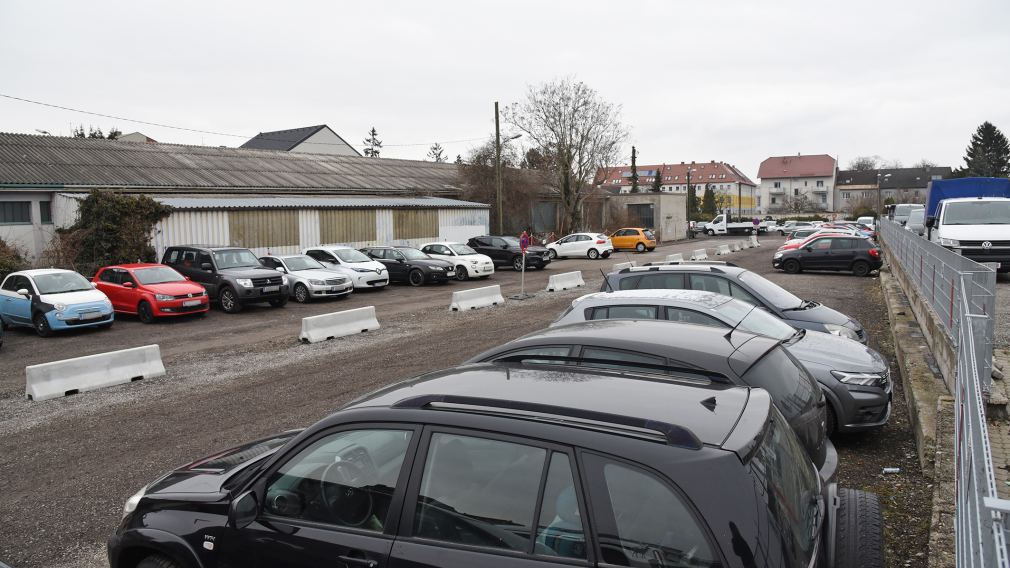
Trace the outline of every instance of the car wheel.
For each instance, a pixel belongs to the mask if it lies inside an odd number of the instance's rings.
[[[552,261],[557,259],[558,255],[556,249],[551,248],[553,249],[549,249],[549,257]]]
[[[600,253],[597,249],[593,248],[592,248],[587,251],[587,257],[592,260],[596,260],[600,257]]]
[[[35,332],[41,337],[48,337],[53,334],[46,317],[43,313],[39,312],[34,316],[33,321]]]
[[[234,290],[230,288],[225,288],[221,293],[219,299],[220,304],[223,311],[230,314],[238,313],[243,309]]]
[[[159,555],[151,555],[140,561],[136,566],[136,568],[181,568],[181,566],[173,560],[165,556]]]
[[[299,283],[295,286],[294,291],[294,299],[299,303],[307,303],[310,298],[309,292],[307,288],[304,284]]]
[[[787,259],[783,264],[784,271],[791,274],[795,274],[801,272],[801,267],[799,261],[792,259]]]
[[[643,253],[647,250],[645,244],[640,242],[636,246],[636,251],[639,253]]]
[[[464,266],[461,265],[456,267],[455,271],[456,273],[456,279],[459,281],[465,281],[469,279],[469,274],[467,270]]]
[[[269,305],[275,308],[283,307],[287,304],[289,300],[289,296],[282,296],[284,297],[269,300]]]
[[[514,270],[517,271],[523,271],[523,260],[521,255],[517,255],[513,257],[511,264]]]
[[[852,271],[854,275],[862,277],[869,275],[870,271],[871,271],[870,266],[867,262],[859,260],[853,263],[852,267]]]
[[[884,567],[882,519],[878,497],[874,494],[852,489],[839,489],[838,494],[839,505],[836,518],[834,567],[839,568],[880,568]]]
[[[146,301],[142,301],[138,306],[137,311],[138,318],[142,323],[149,324],[154,322],[155,318],[152,309],[151,305]]]
[[[708,236],[714,236],[715,234],[714,230],[710,229],[705,231]]]
[[[408,281],[410,285],[415,287],[422,286],[424,283],[425,278],[423,272],[417,269],[410,270],[408,277]]]
[[[825,411],[825,424],[826,436],[830,436],[834,434],[837,429],[837,417],[835,411],[830,402],[826,402]]]

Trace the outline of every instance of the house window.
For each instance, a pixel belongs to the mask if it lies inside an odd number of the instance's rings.
[[[816,183],[816,187],[824,187],[824,183],[823,180],[817,180]]]
[[[773,185],[773,187],[777,189],[782,187],[781,184],[781,182],[774,182]]]
[[[40,201],[40,222],[43,224],[52,224],[51,201]]]
[[[32,222],[31,217],[31,201],[13,201],[11,202],[0,202],[0,225],[5,224],[29,224]]]
[[[612,184],[617,185],[620,183],[620,180],[616,180],[616,179],[612,181]]]
[[[674,178],[674,180],[679,180],[679,175],[675,175]]]
[[[761,207],[761,198],[762,197],[758,196],[756,198],[756,205],[757,207]]]
[[[794,196],[798,196],[799,194],[799,190],[798,188],[794,188]]]
[[[664,182],[665,181],[669,181],[671,180],[671,176],[665,176]]]
[[[777,202],[775,197],[771,197],[771,199],[770,200],[772,205],[776,204]]]
[[[806,180],[804,180],[804,186],[808,186],[808,181]]]
[[[821,198],[820,200],[822,204],[826,204],[827,200],[827,198],[826,194],[823,194],[819,197]]]
[[[710,174],[710,179],[715,179],[716,175],[714,174]]]
[[[850,197],[850,193],[848,192],[841,192],[841,197],[844,199],[849,199]]]

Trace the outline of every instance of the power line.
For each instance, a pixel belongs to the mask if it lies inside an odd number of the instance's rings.
[[[245,139],[249,140],[256,137],[245,135],[197,129],[135,119],[58,105],[0,93],[0,97],[41,106],[120,121],[176,130],[197,133]],[[429,146],[435,144],[450,144],[468,142],[488,139],[489,135],[484,137],[454,140],[403,144],[383,144],[381,148],[394,147]],[[342,146],[342,144],[323,142],[312,142],[304,141],[299,144],[307,144],[333,146]],[[259,137],[259,140],[287,142],[293,142],[287,139]]]

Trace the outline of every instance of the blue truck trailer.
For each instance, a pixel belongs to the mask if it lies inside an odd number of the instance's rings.
[[[926,238],[977,262],[996,264],[999,271],[1010,272],[1010,178],[962,178],[931,181],[928,191],[925,216]]]

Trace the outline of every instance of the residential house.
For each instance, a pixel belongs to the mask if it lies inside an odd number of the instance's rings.
[[[316,154],[323,154],[343,156],[362,156],[359,152],[326,125],[314,126],[269,132],[262,132],[242,145],[241,148],[250,149],[272,150]]]
[[[834,189],[836,174],[836,160],[828,154],[806,155],[798,154],[794,156],[780,156],[770,157],[761,162],[758,174],[760,181],[760,197],[757,205],[760,213],[776,213],[796,210],[811,211],[833,211]]]
[[[737,168],[729,163],[714,160],[709,162],[696,162],[673,164],[643,165],[637,167],[639,192],[650,192],[657,176],[661,177],[660,193],[678,193],[686,195],[689,175],[691,185],[695,188],[699,201],[706,187],[711,187],[716,195],[717,208],[721,209],[725,208],[740,209],[743,214],[755,213],[756,204],[756,184]],[[630,164],[599,169],[593,184],[612,193],[623,194],[632,193],[631,172]]]
[[[889,203],[921,203],[925,201],[929,182],[934,180],[950,178],[952,174],[952,167],[931,166],[918,168],[897,168],[866,170],[843,170],[838,172],[835,187],[835,203],[837,211],[850,212],[861,205],[868,206],[876,210]]]

